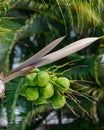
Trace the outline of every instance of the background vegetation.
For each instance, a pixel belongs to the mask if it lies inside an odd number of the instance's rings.
[[[65,40],[57,47],[54,50],[60,49],[70,43],[82,38],[87,37],[100,36],[104,34],[104,16],[103,18],[104,10],[104,0],[40,0],[1,0],[0,3],[0,71],[6,74],[20,63],[24,61],[30,57],[56,38],[61,36],[66,35]],[[82,50],[81,51],[61,60],[50,65],[42,67],[41,69],[48,69],[51,65],[55,65],[59,66],[68,62],[70,63],[66,66],[58,70],[60,73],[67,69],[70,70],[63,74],[68,77],[72,82],[70,87],[81,93],[88,94],[94,103],[92,103],[86,99],[79,96],[75,96],[80,102],[80,106],[69,99],[68,104],[74,108],[75,113],[79,113],[80,117],[76,117],[68,107],[65,107],[60,110],[54,110],[45,104],[35,108],[32,108],[32,104],[24,98],[19,95],[20,88],[24,82],[24,77],[14,79],[6,85],[6,98],[0,100],[0,115],[1,119],[7,116],[8,125],[8,129],[19,129],[23,130],[26,129],[30,130],[35,129],[44,121],[45,126],[47,126],[47,129],[60,129],[87,130],[87,129],[102,130],[104,129],[104,103],[103,105],[104,97],[104,53],[104,41],[100,40],[94,44]],[[47,118],[52,112],[55,113],[53,117],[57,117],[59,123],[48,128],[47,123]],[[63,118],[72,119],[72,123],[68,123],[62,124]]]

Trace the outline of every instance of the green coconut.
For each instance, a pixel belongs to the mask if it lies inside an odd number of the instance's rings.
[[[37,73],[31,73],[26,76],[26,81],[29,86],[36,86],[36,81],[35,80]]]
[[[54,92],[54,88],[52,84],[50,83],[48,83],[47,86],[43,87],[38,90],[40,90],[40,94],[42,97],[49,98],[53,96]]]
[[[36,73],[40,71],[38,68],[34,68],[34,70],[33,68],[31,72],[33,73]]]
[[[48,103],[47,99],[45,98],[40,97],[35,101],[35,105],[45,104]]]
[[[57,76],[52,76],[51,79],[53,82],[57,80]]]
[[[61,77],[57,78],[57,80],[55,82],[56,87],[59,92],[63,93],[69,89],[70,85],[70,81],[65,77]]]
[[[38,88],[35,88],[31,87],[29,88],[28,88],[26,92],[26,96],[28,100],[34,100],[38,99],[39,95],[39,93]]]
[[[56,109],[60,108],[64,106],[66,102],[66,99],[64,95],[54,94],[51,99],[51,103],[54,109]]]
[[[36,80],[37,84],[39,87],[43,87],[47,85],[50,79],[50,77],[48,73],[44,71],[40,71],[37,73]]]
[[[27,84],[24,84],[21,89],[20,94],[20,95],[25,96],[26,96],[26,92],[29,87]]]

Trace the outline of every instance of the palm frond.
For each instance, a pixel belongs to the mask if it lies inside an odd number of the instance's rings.
[[[22,79],[17,79],[8,83],[6,86],[6,97],[5,101],[6,105],[5,106],[7,109],[8,121],[10,122],[14,121],[15,117],[15,111],[14,111],[17,104],[20,92],[20,89],[23,83],[24,79],[25,78],[20,78]]]
[[[89,3],[86,1],[82,2],[84,1],[78,1],[77,4],[77,10],[75,10],[79,12],[79,14],[83,15],[80,17],[84,16],[87,21],[89,21],[89,23],[93,23],[93,25],[98,25],[102,23],[101,17],[98,15],[98,11],[97,13],[96,11],[93,6],[93,5]],[[83,7],[84,7],[84,8],[83,9]],[[82,20],[82,22],[83,22],[83,21]]]
[[[15,33],[16,30],[20,28],[20,24],[17,23],[17,24],[10,19],[6,17],[1,17],[0,22],[1,27],[0,28],[0,49],[2,53],[0,60],[4,61],[0,63],[4,64],[2,65],[1,65],[0,69],[3,71],[1,72],[5,71],[3,72],[8,72],[9,68],[9,55],[10,57],[9,53],[10,54],[12,50],[11,51],[11,47],[13,44]],[[6,70],[4,69],[5,67],[6,69]]]
[[[14,4],[14,7],[12,8],[21,9],[27,10],[34,11],[38,12],[47,8],[48,4],[47,3],[47,7],[46,4],[45,4],[41,1],[42,2],[30,0],[20,0],[16,1],[18,0],[13,0],[13,2],[11,4],[11,9]]]
[[[30,19],[26,21],[26,25],[21,28],[21,29],[17,31],[15,38],[15,41],[17,41],[23,38],[28,37],[34,34],[39,34],[44,32],[44,34],[46,30],[46,32],[50,30],[49,29],[47,25],[48,25],[47,20],[47,18],[42,15],[36,15],[35,13],[35,15],[30,18]]]
[[[103,82],[104,76],[104,70],[103,72],[104,68],[104,47],[103,46],[99,48],[97,54],[96,53],[95,64],[95,70],[94,68],[95,73],[95,77],[96,81],[100,87],[104,88],[104,80]]]
[[[78,29],[79,29],[83,31],[85,28],[86,25],[86,28],[88,23],[94,27],[98,26],[102,26],[103,24],[103,20],[102,16],[101,11],[104,11],[104,2],[102,1],[96,0],[96,3],[95,0],[89,1],[89,2],[86,0],[85,1],[81,0],[71,0],[73,1],[67,0],[58,0],[58,4],[59,2],[62,9],[64,5],[66,7],[64,8],[68,11],[66,11],[68,17],[68,13],[70,15],[69,18],[71,22],[73,27],[75,27],[75,25]],[[77,22],[77,26],[76,26],[76,22]],[[66,18],[65,20],[67,21]]]
[[[87,80],[85,79],[90,80],[91,80],[92,76],[93,78],[94,70],[94,60],[93,56],[82,56],[78,54],[72,54],[74,55],[70,56],[70,62],[72,57],[73,61],[76,61],[71,64],[73,65],[68,64],[70,65],[70,68],[68,72],[66,68],[66,72],[64,74],[70,78],[70,79],[77,80]]]

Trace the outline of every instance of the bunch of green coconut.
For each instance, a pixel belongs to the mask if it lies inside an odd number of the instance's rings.
[[[49,103],[54,107],[52,108],[56,109],[60,108],[64,106],[66,102],[65,92],[68,91],[68,90],[70,86],[70,82],[68,78],[64,77],[58,77],[54,75],[47,72],[48,71],[43,71],[37,70],[39,71],[32,71],[30,74],[26,75],[25,82],[26,83],[22,86],[20,94],[23,96],[25,96],[27,99],[28,100],[34,101],[35,105],[45,104]]]

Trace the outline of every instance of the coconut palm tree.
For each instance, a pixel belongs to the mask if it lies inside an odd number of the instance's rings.
[[[67,36],[64,42],[60,46],[55,49],[60,49],[66,45],[66,43],[70,43],[84,37],[93,36],[99,36],[103,35],[104,29],[103,17],[104,7],[104,2],[101,0],[90,0],[92,1],[84,0],[86,1],[80,0],[54,0],[56,1],[48,0],[40,0],[42,1],[37,0],[33,1],[34,0],[11,0],[7,1],[1,1],[0,4],[0,37],[0,70],[6,74],[14,67],[28,58],[41,49],[51,41],[57,37],[61,36],[66,34]],[[103,40],[91,46],[58,62],[56,62],[57,66],[61,64],[61,65],[69,61],[72,62],[70,65],[65,66],[57,72],[63,72],[67,69],[63,75],[67,76],[72,82],[72,88],[78,92],[95,96],[98,100],[102,101],[104,96],[103,85],[103,73],[100,73],[103,68],[103,64],[102,60],[103,56]],[[24,77],[21,78],[18,78],[10,82],[6,86],[6,99],[1,100],[1,112],[6,108],[8,120],[9,122],[14,121],[15,115],[15,107],[21,107],[25,109],[24,118],[26,123],[31,116],[31,112],[32,106],[30,102],[19,96],[19,92],[21,87],[24,82]],[[36,110],[38,114],[39,111],[43,112],[42,119],[37,121],[38,125],[44,119],[45,119],[51,110],[46,108],[50,106],[41,106],[33,110],[33,114]],[[97,106],[95,103],[92,110],[92,104],[87,106],[91,108],[89,110],[86,105],[81,104],[84,109],[89,112],[91,111],[94,119],[98,122],[97,111],[96,113]],[[86,118],[85,110],[82,113],[81,109],[78,109],[78,113]],[[77,113],[78,104],[73,104],[73,102],[69,102],[69,104],[74,106]],[[69,112],[69,116],[73,116],[73,114]],[[26,126],[22,126],[23,128]]]

